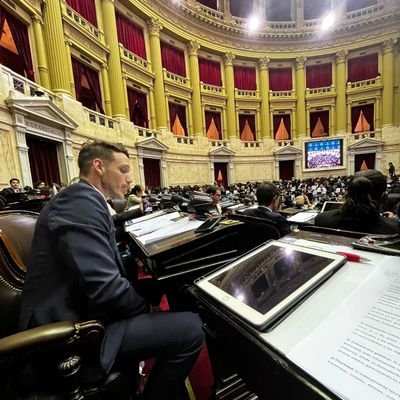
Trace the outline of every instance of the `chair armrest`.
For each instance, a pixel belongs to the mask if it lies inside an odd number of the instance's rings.
[[[74,323],[70,321],[61,321],[26,330],[6,337],[0,340],[0,360],[6,358],[19,355],[33,351],[35,352],[44,350],[48,347],[60,346],[64,346],[80,342],[89,343],[98,342],[102,339],[104,332],[104,326],[98,321],[89,321],[81,323]]]

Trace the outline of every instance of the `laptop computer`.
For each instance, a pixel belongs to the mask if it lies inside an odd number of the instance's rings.
[[[343,203],[343,202],[325,201],[322,207],[320,212],[323,212],[328,211],[335,210],[341,207]]]

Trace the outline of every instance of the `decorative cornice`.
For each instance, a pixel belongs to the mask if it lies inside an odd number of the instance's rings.
[[[198,42],[196,41],[190,41],[187,45],[188,51],[190,56],[196,56],[198,55],[198,51],[200,48],[200,46]]]
[[[152,18],[147,21],[147,25],[149,30],[149,34],[155,36],[159,36],[160,30],[164,29],[162,24],[158,19]]]

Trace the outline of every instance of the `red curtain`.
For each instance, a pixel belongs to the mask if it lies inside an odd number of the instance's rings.
[[[372,104],[365,104],[367,105],[356,106],[351,108],[351,112],[352,132],[354,133],[360,114],[361,110],[363,113],[365,118],[370,125],[370,131],[374,131],[374,105]]]
[[[314,112],[310,113],[310,133],[313,138],[312,133],[317,123],[319,117],[324,128],[324,132],[328,137],[329,133],[329,111],[320,111],[318,112]]]
[[[143,30],[127,18],[121,14],[117,12],[116,15],[116,22],[118,39],[121,44],[127,49],[133,53],[146,60],[146,53],[144,37]]]
[[[198,0],[198,3],[200,3],[204,5],[213,9],[217,10],[217,0]]]
[[[256,139],[256,135],[255,116],[253,115],[239,114],[239,136],[240,136],[244,128],[247,119],[250,128],[254,136],[254,140],[258,140]]]
[[[76,97],[78,101],[81,101],[82,89],[82,75],[84,75],[88,82],[90,91],[94,101],[96,104],[100,112],[104,114],[102,103],[102,99],[99,80],[98,72],[88,67],[76,60],[77,59],[72,58],[72,64],[75,86]]]
[[[255,68],[251,67],[247,67],[235,66],[234,69],[234,76],[235,88],[242,90],[257,90],[256,79],[256,73]]]
[[[52,185],[54,183],[61,184],[60,178],[57,151],[57,144],[49,141],[37,139],[27,134],[26,139],[27,145],[29,149],[28,154],[31,172],[32,180],[34,182],[41,180],[45,181],[48,186]]]
[[[289,135],[289,138],[291,138],[291,124],[290,115],[288,114],[281,114],[283,115],[277,114],[279,115],[273,115],[273,123],[274,137],[278,130],[282,117],[286,129]]]
[[[292,68],[270,68],[269,71],[269,80],[270,90],[275,91],[285,91],[292,90]]]
[[[161,48],[162,64],[165,69],[173,73],[186,78],[186,72],[184,52],[164,42],[161,42]]]
[[[181,124],[185,131],[185,136],[188,136],[187,122],[186,117],[186,108],[185,106],[174,104],[176,103],[169,102],[169,107],[170,127],[170,128],[172,132],[172,127],[174,123],[177,114],[181,123]]]
[[[294,160],[285,160],[283,161],[279,161],[279,179],[286,180],[291,180],[294,176]]]
[[[200,81],[206,84],[217,86],[222,86],[221,72],[220,63],[215,61],[212,61],[207,59],[199,58],[199,71]]]
[[[0,39],[2,34],[5,20],[7,20],[14,42],[18,52],[19,58],[19,62],[22,64],[26,77],[34,82],[34,76],[33,65],[31,56],[27,26],[18,19],[9,13],[5,10],[1,8],[0,15],[0,22],[1,32]]]
[[[314,88],[327,87],[332,85],[332,67],[331,63],[327,63],[329,64],[324,64],[308,66],[306,68],[306,88]]]
[[[348,82],[355,82],[375,78],[378,76],[378,54],[376,53],[348,60]]]
[[[97,21],[95,4],[94,0],[66,0],[67,4],[72,8],[90,23],[96,27],[97,27]]]
[[[356,154],[354,159],[354,163],[355,171],[356,172],[360,171],[362,165],[364,162],[368,169],[375,169],[375,162],[376,156],[375,158],[375,153],[368,153],[364,154]]]
[[[160,160],[156,159],[143,158],[144,172],[145,184],[146,188],[151,189],[162,186],[161,185],[160,166]]]
[[[221,113],[215,112],[205,111],[206,128],[206,132],[207,132],[210,126],[212,118],[213,120],[214,118],[214,122],[219,133],[219,140],[222,140]]]
[[[221,172],[222,178],[221,184],[225,187],[228,185],[228,171],[227,166],[228,168],[228,163],[215,162],[214,165],[214,180],[217,181],[218,179],[219,172]]]
[[[129,88],[127,90],[128,97],[129,111],[130,119],[135,125],[143,127],[148,128],[148,120],[147,103],[147,99],[145,94]]]

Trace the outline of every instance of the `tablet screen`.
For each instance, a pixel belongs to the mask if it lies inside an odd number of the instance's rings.
[[[333,253],[329,253],[290,244],[275,241],[263,246],[226,267],[200,280],[196,284],[212,296],[253,324],[259,327],[264,326],[273,321],[295,302],[299,301],[315,287],[326,279],[340,266],[344,264],[345,260],[342,256]]]

